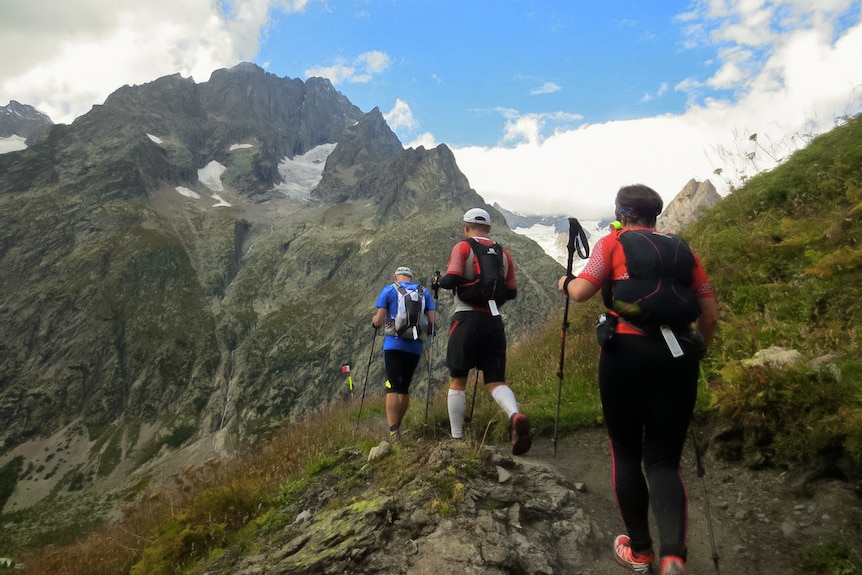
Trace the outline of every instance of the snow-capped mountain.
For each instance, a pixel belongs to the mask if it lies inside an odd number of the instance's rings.
[[[504,215],[507,224],[512,230],[533,240],[549,255],[562,265],[567,266],[568,254],[569,222],[568,216],[530,216],[514,213],[496,204],[493,206]],[[608,233],[608,226],[614,218],[610,216],[599,220],[578,220],[585,233],[590,248],[600,238]],[[573,258],[573,273],[577,273],[586,263],[586,259],[581,259],[576,251]]]
[[[41,139],[48,131],[53,124],[48,116],[40,112],[33,107],[11,100],[7,106],[0,106],[0,153],[4,153],[23,149]]]

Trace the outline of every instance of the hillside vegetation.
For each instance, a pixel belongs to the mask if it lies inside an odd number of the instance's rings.
[[[715,285],[721,313],[719,333],[706,358],[697,415],[713,430],[714,447],[725,458],[770,466],[806,468],[856,480],[862,467],[862,369],[859,346],[862,247],[860,243],[862,200],[862,120],[855,117],[819,138],[772,172],[761,174],[723,200],[685,234],[702,259]],[[332,465],[346,448],[367,450],[381,434],[382,399],[370,393],[359,412],[360,399],[286,427],[258,450],[238,460],[182,470],[171,485],[155,490],[144,484],[129,494],[125,518],[77,540],[71,532],[62,538],[69,545],[43,549],[28,558],[26,573],[110,574],[200,573],[229,549],[242,553],[257,532],[285,528],[278,510],[314,488],[316,474]],[[562,376],[559,380],[563,297],[557,319],[511,346],[509,377],[524,411],[529,413],[541,441],[602,423],[596,369],[597,346],[593,331],[599,300],[570,307]],[[417,373],[407,427],[426,437],[446,437],[445,387],[435,386],[426,429],[424,416],[426,381],[443,379],[426,373],[424,360]],[[468,395],[472,434],[480,441],[504,441],[505,426],[498,410],[481,388],[475,397],[472,375]],[[747,362],[758,352],[775,346],[798,351],[798,359],[789,365],[758,365]],[[429,513],[455,513],[459,503],[459,482],[437,486],[439,496]],[[424,460],[404,461],[404,452],[391,465],[421,470]],[[444,354],[445,340],[434,342],[430,354]],[[340,482],[347,486],[356,478],[344,475]]]
[[[860,357],[862,250],[862,122],[858,116],[817,139],[775,170],[756,176],[706,214],[687,234],[698,250],[716,288],[721,308],[721,330],[706,363],[708,379],[717,386],[710,396],[712,407],[744,433],[744,446],[782,465],[801,463],[856,473],[862,460],[862,368]],[[786,369],[746,368],[744,360],[772,345],[799,351],[801,361]]]

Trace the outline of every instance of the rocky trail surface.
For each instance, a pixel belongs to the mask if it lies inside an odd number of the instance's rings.
[[[689,499],[689,574],[696,575],[719,573],[745,575],[805,573],[798,565],[799,550],[821,544],[843,542],[855,555],[857,560],[862,560],[862,500],[856,486],[834,478],[818,478],[810,473],[796,473],[770,469],[754,470],[714,459],[709,449],[702,454],[705,473],[702,478],[698,477],[694,450],[689,437],[684,454],[682,472]],[[625,573],[614,561],[610,551],[613,538],[623,531],[611,484],[611,463],[607,438],[602,427],[559,440],[555,456],[552,441],[538,438],[526,459],[542,463],[572,481],[583,484],[586,509],[593,523],[595,540],[606,543],[606,552],[597,550],[593,574]],[[714,564],[710,531],[710,522],[718,559],[718,570]],[[709,522],[707,518],[704,492],[709,504]]]

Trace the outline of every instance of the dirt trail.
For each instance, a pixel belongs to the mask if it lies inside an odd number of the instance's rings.
[[[703,455],[704,478],[697,478],[694,451],[689,440],[684,452],[683,477],[689,495],[689,575],[729,574],[742,575],[764,575],[806,573],[798,567],[797,553],[801,548],[829,542],[843,542],[859,556],[862,539],[862,502],[851,485],[837,480],[803,481],[804,476],[772,470],[755,471],[713,459],[708,449]],[[595,575],[622,575],[626,572],[614,562],[610,549],[613,538],[624,531],[612,490],[609,448],[604,428],[597,428],[558,440],[556,457],[550,439],[538,438],[527,457],[545,463],[572,481],[586,484],[586,510],[594,522],[597,538],[607,542],[607,553],[600,553],[593,571]],[[709,504],[712,528],[718,558],[718,570],[714,565],[704,498],[704,484]]]

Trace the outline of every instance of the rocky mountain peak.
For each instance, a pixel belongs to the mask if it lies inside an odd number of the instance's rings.
[[[697,220],[704,210],[717,204],[721,199],[714,186],[708,179],[700,182],[692,178],[665,208],[657,220],[657,228],[668,232],[677,233],[683,230],[690,224]]]
[[[31,145],[44,137],[54,124],[49,117],[32,106],[21,103],[12,99],[7,106],[0,106],[0,138],[7,138],[13,136],[18,136],[24,138],[27,145]]]

